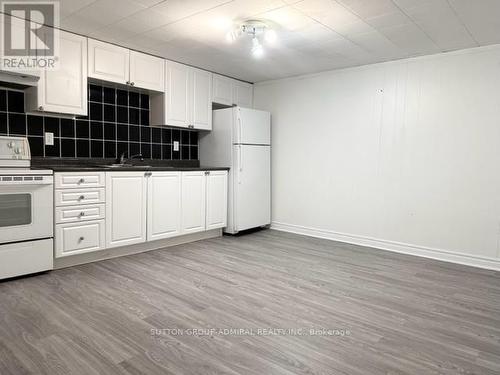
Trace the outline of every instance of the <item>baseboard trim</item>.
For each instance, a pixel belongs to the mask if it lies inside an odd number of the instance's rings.
[[[119,247],[101,250],[94,252],[59,258],[54,259],[54,269],[64,268],[82,264],[94,262],[129,255],[155,250],[211,238],[222,236],[222,229],[215,229],[206,231],[174,237],[166,239]]]
[[[500,259],[473,256],[461,253],[456,253],[440,249],[426,247],[404,243],[348,234],[325,230],[278,222],[272,222],[271,229],[314,237],[363,246],[371,247],[377,249],[412,255],[465,265],[498,271],[500,271]]]

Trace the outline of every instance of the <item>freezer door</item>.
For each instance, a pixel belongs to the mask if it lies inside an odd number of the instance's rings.
[[[271,141],[270,118],[270,113],[268,112],[245,108],[235,107],[235,120],[234,124],[235,128],[235,144],[249,144],[270,145]]]
[[[234,147],[237,168],[234,183],[234,229],[238,231],[270,224],[271,218],[271,182],[270,159],[270,146],[238,145]]]

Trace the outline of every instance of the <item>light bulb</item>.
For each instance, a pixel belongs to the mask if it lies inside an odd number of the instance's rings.
[[[262,57],[264,53],[264,50],[257,37],[254,37],[252,40],[252,44],[253,44],[251,52],[252,52],[253,57],[258,58]]]
[[[266,42],[270,44],[274,44],[275,43],[277,39],[277,35],[275,31],[271,29],[267,29],[264,36]]]

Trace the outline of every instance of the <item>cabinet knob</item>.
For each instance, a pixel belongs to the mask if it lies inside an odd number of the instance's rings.
[[[85,180],[86,179],[82,178],[77,182],[80,184],[85,182]]]
[[[38,108],[41,112],[42,111],[44,110],[43,106],[39,106]]]
[[[133,86],[135,85],[135,82],[132,82],[130,83],[132,87]]]
[[[126,81],[126,84],[129,85],[130,83],[130,81]]]
[[[81,242],[85,239],[82,235],[81,237],[79,237],[78,241]]]
[[[80,195],[78,199],[81,200],[85,199],[85,197],[86,196],[82,195],[81,196]]]
[[[80,212],[79,216],[85,216],[85,212],[81,211],[83,212]]]

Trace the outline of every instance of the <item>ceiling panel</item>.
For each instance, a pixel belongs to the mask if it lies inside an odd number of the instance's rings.
[[[211,70],[253,82],[325,70],[491,44],[500,43],[500,0],[65,0],[61,2],[61,27],[65,29]],[[225,35],[232,27],[247,19],[260,19],[271,25],[277,31],[278,43],[274,46],[265,45],[265,56],[257,60],[250,57],[251,37],[241,38],[231,45],[225,41]]]

